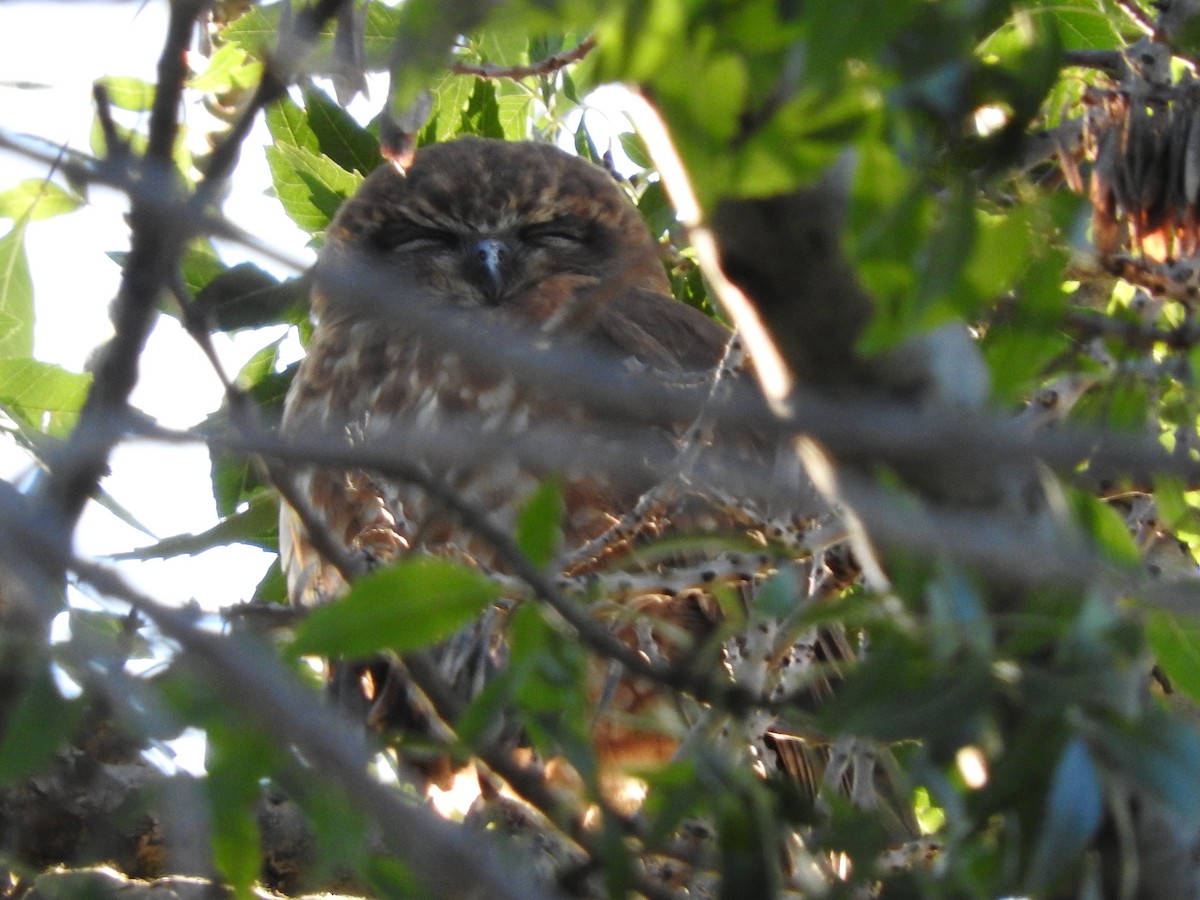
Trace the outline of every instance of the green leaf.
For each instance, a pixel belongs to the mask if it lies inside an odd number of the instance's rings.
[[[462,125],[462,114],[466,112],[470,97],[475,89],[475,78],[471,76],[457,76],[457,74],[447,74],[429,91],[433,98],[433,106],[430,113],[430,122],[422,136],[423,142],[441,142],[455,136]]]
[[[653,165],[643,140],[638,134],[631,132],[626,132],[618,134],[618,139],[625,153],[633,163],[643,169],[650,169]]]
[[[719,895],[723,900],[732,900],[736,897],[765,897],[778,896],[781,878],[778,866],[778,855],[771,852],[772,839],[767,832],[767,820],[755,798],[743,796],[729,786],[725,786],[718,800],[718,843],[720,851],[722,876],[727,885]]]
[[[210,281],[196,296],[196,304],[207,313],[210,325],[219,330],[229,332],[283,323],[297,324],[305,317],[310,284],[306,277],[293,278],[280,282],[257,266],[247,261],[224,271]]]
[[[173,557],[199,554],[213,548],[238,543],[242,543],[270,550],[276,548],[279,517],[278,503],[273,494],[260,494],[242,511],[221,520],[217,525],[198,534],[181,534],[165,538],[152,545],[116,555],[110,558],[117,560],[141,560]]]
[[[499,593],[499,586],[479,573],[460,564],[434,557],[414,557],[372,572],[357,581],[346,596],[336,603],[316,609],[297,631],[292,650],[295,654],[358,657],[388,649],[401,652],[431,645],[450,636],[482,611]]]
[[[73,211],[83,204],[82,198],[45,179],[30,179],[22,182],[16,186],[0,193],[0,217],[18,220],[27,217],[30,221],[48,218]]]
[[[783,619],[795,612],[797,605],[805,595],[805,591],[798,581],[796,569],[791,566],[783,566],[773,574],[754,592],[753,601],[754,610],[759,616],[771,619]]]
[[[214,500],[219,516],[230,516],[238,511],[242,503],[254,500],[264,486],[260,473],[244,454],[229,454],[210,448],[211,474]],[[236,380],[240,388],[248,393],[263,413],[277,418],[281,414],[283,402],[289,384],[299,364],[294,363],[282,372],[276,372],[280,340],[276,340],[257,352],[238,374]],[[208,417],[204,424],[204,432],[215,434],[235,434],[226,401],[219,410]]]
[[[98,80],[107,91],[110,102],[117,108],[135,112],[144,112],[150,110],[153,104],[155,92],[155,86],[139,78],[107,76]]]
[[[527,94],[502,94],[498,99],[498,116],[505,140],[514,141],[526,139],[529,132],[530,122],[530,112],[533,104],[532,97]]]
[[[286,605],[288,601],[286,579],[282,571],[280,562],[277,557],[271,564],[256,587],[251,599],[251,603],[271,603]]]
[[[562,517],[565,509],[560,479],[549,478],[544,480],[528,499],[518,518],[516,525],[516,540],[521,549],[534,565],[545,569],[553,560],[560,538]]]
[[[302,149],[314,154],[320,153],[320,142],[308,119],[306,111],[286,96],[266,108],[266,118],[268,129],[276,145],[280,145]]]
[[[1029,867],[1026,888],[1033,894],[1042,894],[1071,866],[1088,845],[1101,823],[1104,809],[1102,784],[1086,744],[1078,737],[1068,743],[1054,772],[1041,821],[1041,828]]]
[[[1077,521],[1112,562],[1133,567],[1141,563],[1141,555],[1121,516],[1114,507],[1080,491],[1072,491],[1070,497]]]
[[[257,492],[261,487],[261,481],[254,466],[244,457],[218,453],[210,451],[211,471],[214,499],[218,515],[226,516],[235,514],[239,505]]]
[[[1200,793],[1200,736],[1193,726],[1151,705],[1139,723],[1108,723],[1096,734],[1098,751],[1103,752],[1115,765],[1153,791],[1163,803],[1173,808],[1189,822],[1200,823],[1200,808],[1194,800]]]
[[[500,119],[500,111],[494,86],[489,80],[477,79],[466,108],[462,114],[460,130],[463,134],[499,139],[505,138],[505,131]]]
[[[237,88],[247,88],[258,82],[262,72],[262,62],[251,59],[243,48],[235,44],[224,44],[213,54],[203,72],[187,80],[187,87],[205,93],[222,94]]]
[[[597,776],[596,750],[589,736],[594,725],[595,705],[588,689],[587,656],[579,641],[564,640],[563,632],[548,621],[539,608],[531,604],[521,604],[509,615],[510,669],[517,704],[525,716],[526,731],[534,748],[549,755],[563,754],[586,781]],[[648,730],[654,730],[655,724],[647,723]]]
[[[873,638],[871,652],[818,714],[819,719],[835,733],[869,734],[883,741],[918,739],[925,741],[934,754],[969,743],[977,738],[981,712],[990,701],[993,688],[990,667],[986,659],[968,657],[958,660],[953,670],[922,656],[920,650],[902,635],[884,633]]]
[[[863,0],[849,4],[834,0],[815,0],[804,7],[810,34],[815,37],[811,44],[811,57],[809,64],[815,77],[834,77],[849,59],[865,59],[877,51],[909,20],[914,16],[923,4],[912,0]]]
[[[1155,480],[1154,498],[1165,530],[1176,535],[1185,540],[1194,539],[1200,531],[1200,512],[1188,502],[1186,495],[1187,485],[1182,479],[1170,476],[1157,476]]]
[[[474,45],[479,53],[480,60],[494,64],[509,67],[528,64],[530,57],[529,49],[530,37],[526,29],[510,27],[487,27],[478,31]]]
[[[281,19],[283,3],[275,3],[259,6],[250,6],[245,13],[222,30],[221,35],[223,41],[235,44],[257,55],[264,53],[274,45]]]
[[[1182,616],[1166,611],[1152,611],[1148,617],[1146,625],[1146,637],[1159,665],[1169,678],[1174,688],[1182,691],[1194,700],[1200,703],[1200,619],[1193,616]]]
[[[94,498],[97,503],[121,521],[138,531],[153,539],[157,537],[154,532],[142,523],[127,509],[114,498],[108,491],[101,487]]]
[[[360,175],[346,171],[328,158],[299,147],[277,144],[266,151],[276,193],[289,217],[301,228],[315,235],[322,233],[341,205],[352,194],[363,179]]]
[[[213,821],[211,836],[213,861],[239,897],[253,897],[250,889],[259,876],[261,868],[261,845],[255,807],[261,793],[260,782],[268,775],[275,752],[271,743],[255,728],[242,727],[228,716],[207,722],[208,741],[205,765],[208,774],[205,780]]]
[[[992,624],[987,615],[977,587],[961,570],[949,567],[930,580],[926,593],[926,601],[929,613],[929,633],[933,655],[951,666],[963,651],[985,654],[993,652]]]
[[[156,650],[139,630],[129,616],[110,612],[71,608],[68,612],[72,639],[89,652],[115,656],[119,655],[125,659],[152,659]]]
[[[7,695],[4,699],[8,710],[0,730],[0,783],[8,783],[33,774],[59,750],[71,735],[79,720],[79,706],[65,699],[58,690],[49,669],[38,669],[20,691],[19,696]]]
[[[0,359],[0,403],[35,427],[52,436],[64,436],[75,425],[93,377],[89,374],[72,373],[56,365],[29,359]]]
[[[254,6],[222,31],[222,40],[237,44],[253,54],[261,56],[275,46],[281,18],[282,2],[261,6]],[[377,71],[387,68],[393,44],[399,29],[402,16],[401,10],[376,1],[366,5],[363,45],[368,69]],[[334,23],[327,23],[321,30],[320,37],[310,59],[306,60],[306,73],[313,75],[333,75],[334,64],[331,51]]]
[[[472,96],[476,79],[471,76],[449,74],[445,76],[430,89],[433,103],[430,115],[430,121],[422,140],[445,141],[456,135],[461,125],[462,117]]]
[[[195,241],[187,247],[180,262],[181,272],[185,285],[193,296],[199,293],[214,279],[227,269],[217,255],[211,244],[206,241]],[[120,259],[118,265],[124,265],[124,259]]]
[[[340,106],[319,89],[307,86],[303,94],[308,123],[319,144],[320,152],[348,171],[353,171],[365,176],[384,163],[377,138],[359,124]]]
[[[33,287],[24,245],[25,230],[28,219],[22,219],[15,222],[11,230],[0,239],[0,357],[31,357],[33,352],[33,334],[34,320]]]

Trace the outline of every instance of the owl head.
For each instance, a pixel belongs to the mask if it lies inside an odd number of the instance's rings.
[[[637,211],[607,171],[547,144],[466,138],[421,149],[407,172],[388,165],[374,172],[334,218],[318,270],[318,280],[340,263],[354,263],[376,274],[399,298],[495,311],[534,324],[547,320],[568,298],[605,281],[620,281],[620,289],[669,294],[669,286],[658,257],[657,246]],[[318,289],[314,309],[319,318],[337,304],[338,291]]]

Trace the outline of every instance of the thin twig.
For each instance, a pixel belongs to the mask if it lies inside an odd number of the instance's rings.
[[[179,128],[179,113],[185,81],[188,75],[186,53],[194,26],[208,0],[175,0],[170,5],[170,13],[163,51],[158,59],[156,87],[148,129],[146,157],[165,165],[171,164]]]
[[[76,153],[73,158],[63,158],[58,166],[67,176],[85,183],[106,186],[125,193],[133,203],[140,203],[167,218],[194,215],[193,229],[196,234],[204,234],[237,243],[298,273],[308,270],[309,264],[278,249],[269,243],[248,233],[211,211],[198,211],[178,199],[161,196],[155,185],[139,178],[125,160],[99,159]],[[50,166],[55,165],[59,154],[36,149],[0,131],[0,149],[8,150],[24,158]]]
[[[104,139],[105,150],[108,157],[113,158],[125,156],[128,151],[128,144],[120,137],[113,119],[111,105],[107,88],[102,82],[98,81],[93,85],[93,98],[95,106],[97,119]]]
[[[1116,79],[1120,78],[1126,66],[1123,56],[1118,51],[1112,50],[1077,49],[1068,49],[1063,52],[1063,61],[1066,66],[1074,66],[1102,71]]]
[[[452,63],[449,68],[453,74],[472,76],[489,79],[506,79],[519,80],[524,78],[552,74],[572,63],[580,60],[593,50],[596,44],[594,35],[588,35],[575,47],[522,66],[503,66],[491,64],[482,64]]]
[[[156,318],[158,299],[169,284],[191,226],[187,220],[161,216],[161,207],[134,202],[130,211],[131,247],[120,289],[111,311],[115,335],[100,351],[94,378],[75,430],[64,447],[48,459],[49,471],[40,492],[47,513],[55,522],[63,539],[68,539],[81,512],[107,470],[108,459],[120,436],[111,422],[125,409],[138,377],[140,355]],[[139,178],[149,185],[150,191],[173,202],[182,192],[172,159],[178,124],[179,100],[187,72],[184,56],[193,25],[203,5],[202,0],[172,3],[167,36],[158,66],[159,82],[151,115],[146,155],[139,166]]]
[[[1114,337],[1131,349],[1147,350],[1159,344],[1173,350],[1189,350],[1200,345],[1200,322],[1190,319],[1175,327],[1162,328],[1150,323],[1137,322],[1082,310],[1076,310],[1066,314],[1062,326],[1084,340],[1096,337]]]

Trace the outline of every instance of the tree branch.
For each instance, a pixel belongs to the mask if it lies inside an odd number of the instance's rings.
[[[10,486],[0,483],[0,547],[36,597],[60,582],[68,571],[101,593],[127,603],[154,622],[163,635],[179,645],[185,662],[198,670],[230,704],[252,720],[270,724],[270,732],[281,748],[293,744],[316,770],[335,781],[355,804],[373,814],[389,847],[436,896],[476,895],[477,891],[506,900],[549,897],[548,893],[520,872],[502,864],[490,843],[440,818],[379,783],[368,772],[369,755],[362,743],[345,739],[352,727],[320,704],[270,654],[263,654],[257,644],[237,636],[217,636],[197,628],[188,613],[166,607],[133,588],[109,569],[72,557],[58,538]]]
[[[504,66],[488,64],[473,65],[464,63],[453,63],[448,67],[453,74],[479,77],[489,79],[504,79],[518,80],[529,77],[552,74],[572,63],[582,59],[594,49],[596,43],[594,35],[588,35],[575,47],[523,66]]]

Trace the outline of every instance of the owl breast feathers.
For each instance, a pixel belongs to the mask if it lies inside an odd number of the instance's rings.
[[[591,364],[598,384],[627,373],[672,384],[702,383],[719,361],[728,333],[721,325],[671,297],[655,239],[610,173],[546,144],[464,139],[422,149],[406,173],[387,165],[370,176],[334,219],[316,270],[313,308],[316,324],[310,346],[287,398],[283,428],[288,436],[339,435],[352,442],[384,438],[398,457],[443,480],[505,527],[540,479],[554,472],[564,475],[567,549],[597,536],[627,512],[673,453],[680,424],[671,410],[643,411],[635,423],[580,399],[567,376]],[[462,557],[484,566],[503,568],[490,549],[415,486],[363,471],[321,471],[303,476],[301,487],[329,533],[356,557],[376,564],[413,549]],[[345,588],[340,575],[317,554],[292,510],[284,509],[281,530],[282,555],[292,601],[306,604],[333,598]],[[540,374],[516,378],[512,370],[535,358],[546,362]]]

